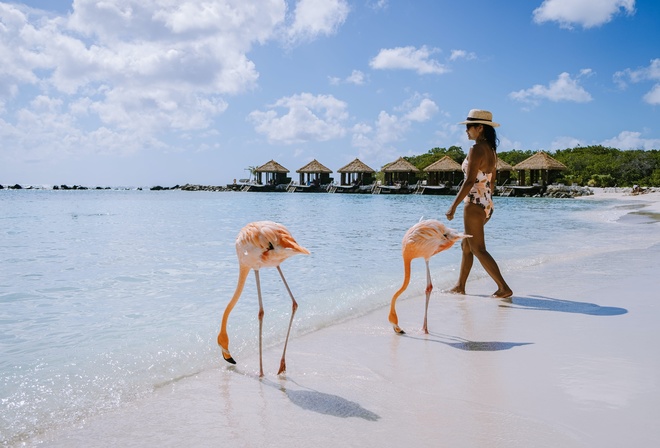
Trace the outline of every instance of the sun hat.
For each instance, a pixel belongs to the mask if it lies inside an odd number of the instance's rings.
[[[489,125],[492,127],[499,127],[500,125],[492,121],[492,114],[490,111],[477,109],[471,109],[466,120],[457,124],[482,124]]]

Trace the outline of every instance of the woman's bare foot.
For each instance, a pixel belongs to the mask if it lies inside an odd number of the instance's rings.
[[[492,297],[505,299],[511,297],[514,293],[508,288],[504,289],[498,289],[494,294],[493,292]]]
[[[457,286],[445,291],[445,292],[453,294],[458,294],[465,295],[465,289],[459,286]]]

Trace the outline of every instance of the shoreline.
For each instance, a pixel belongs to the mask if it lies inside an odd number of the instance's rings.
[[[161,386],[149,397],[29,442],[49,446],[216,446],[223,443],[232,446],[389,446],[394,445],[528,447],[650,446],[660,438],[657,422],[660,387],[656,380],[660,359],[653,342],[659,337],[655,274],[660,258],[660,236],[652,231],[645,249],[607,250],[590,256],[531,266],[506,273],[515,293],[510,302],[489,298],[493,285],[488,277],[470,281],[468,295],[458,296],[434,290],[429,311],[429,336],[420,333],[424,296],[405,297],[396,304],[405,336],[394,335],[384,308],[293,338],[288,347],[286,376],[275,376],[282,347],[267,347],[264,352],[265,379],[259,379],[257,354],[238,359],[235,368],[218,359],[217,367]],[[634,196],[598,191],[582,200],[614,199],[643,206],[632,210],[656,213],[660,210],[660,193]],[[617,221],[618,232],[646,230],[648,225]]]
[[[626,189],[626,191],[611,191],[610,189],[596,188],[592,188],[594,194],[590,196],[583,196],[577,199],[584,200],[610,200],[629,201],[639,204],[639,208],[624,215],[620,219],[633,221],[639,223],[650,223],[660,221],[660,189],[653,189],[646,193],[638,194],[631,194],[632,189]]]
[[[113,191],[182,191],[197,192],[201,191],[210,192],[241,192],[243,187],[251,184],[204,185],[187,183],[182,185],[178,184],[172,187],[154,186],[112,186],[101,186],[89,187],[75,184],[70,186],[65,184],[59,185],[4,185],[0,184],[0,190],[19,190],[56,191],[102,191],[106,190]],[[582,186],[568,186],[561,184],[548,185],[542,194],[515,196],[510,197],[543,197],[560,199],[586,197],[596,194],[615,194],[632,195],[633,188],[629,187],[619,188],[602,188]],[[633,195],[643,196],[660,192],[660,187],[644,187],[640,192]],[[267,192],[286,192],[288,185],[284,184]],[[313,190],[314,193],[328,193],[325,184],[321,189]],[[349,192],[353,194],[372,193],[361,189],[359,192]],[[448,192],[441,195],[450,196],[455,195],[455,192]],[[493,196],[503,196],[499,192]],[[252,192],[260,192],[257,190],[248,190]],[[411,190],[405,194],[413,194]]]

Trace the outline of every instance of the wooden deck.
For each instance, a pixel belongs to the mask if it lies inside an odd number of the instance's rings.
[[[410,188],[408,186],[396,185],[391,186],[387,185],[375,185],[372,191],[372,194],[410,194],[414,191],[414,187]]]
[[[286,190],[287,192],[292,193],[324,193],[328,192],[327,186],[305,185],[289,185]]]
[[[508,186],[498,187],[497,190],[499,196],[508,197],[513,197],[534,196],[538,194],[542,194],[545,190],[544,186],[540,185],[524,186],[510,185]]]
[[[446,185],[442,185],[432,186],[420,184],[416,186],[414,193],[422,195],[447,195],[452,194],[450,187]]]

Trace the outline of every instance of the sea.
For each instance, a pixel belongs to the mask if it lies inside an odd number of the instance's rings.
[[[15,447],[51,430],[75,425],[104,412],[120,409],[155,393],[161,386],[225,365],[216,339],[224,309],[235,290],[238,271],[235,243],[237,232],[250,221],[267,220],[281,222],[312,255],[289,258],[281,268],[298,303],[290,344],[299,336],[382,308],[385,324],[389,301],[402,282],[401,240],[406,230],[421,219],[435,218],[462,232],[462,205],[451,223],[443,216],[454,197],[448,196],[155,191],[133,189],[73,190],[0,190],[0,445]],[[623,219],[641,204],[626,201],[495,197],[495,212],[486,227],[487,246],[505,276],[517,268],[581,259],[587,267],[590,255],[619,248],[645,248],[638,223]],[[258,351],[257,291],[252,274],[229,321],[230,350],[236,359]],[[292,303],[275,269],[262,269],[261,279],[265,310],[264,343],[269,346],[283,343]],[[435,293],[453,286],[458,274],[460,248],[455,246],[430,260]],[[423,296],[425,286],[424,260],[414,260],[412,283],[400,300]],[[487,276],[476,262],[470,279]],[[471,291],[487,295],[497,288],[493,282],[491,291]]]

